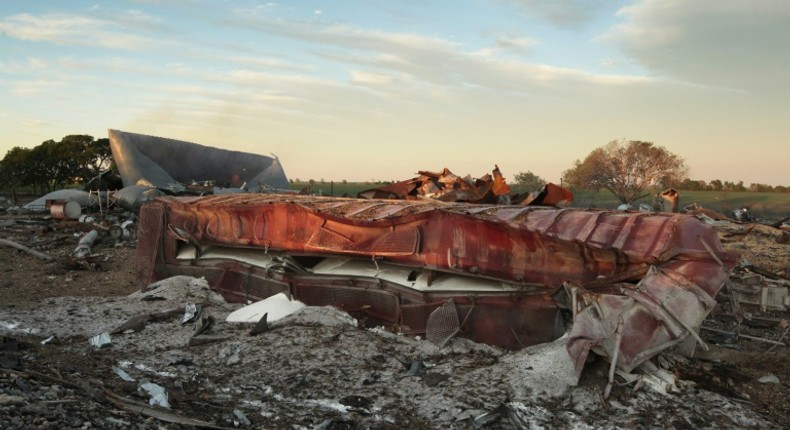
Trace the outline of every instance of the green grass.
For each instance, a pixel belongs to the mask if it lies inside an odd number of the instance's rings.
[[[790,194],[783,193],[738,192],[718,191],[680,191],[680,209],[695,202],[704,208],[713,210],[729,216],[734,209],[746,207],[758,218],[777,219],[790,215]],[[576,191],[574,195],[574,206],[581,207],[615,208],[621,203],[612,194],[606,191],[595,192],[591,191]],[[635,207],[640,203],[652,204],[653,199],[651,197],[635,201]]]

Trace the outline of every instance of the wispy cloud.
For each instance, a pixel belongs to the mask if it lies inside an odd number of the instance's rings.
[[[599,75],[587,71],[519,61],[495,54],[508,50],[528,49],[537,42],[527,37],[502,37],[497,40],[494,48],[482,51],[466,51],[460,43],[440,38],[410,33],[392,32],[354,27],[342,24],[274,19],[249,11],[239,12],[231,24],[245,26],[261,32],[324,46],[329,49],[316,54],[358,66],[364,65],[375,69],[369,71],[357,70],[357,82],[360,72],[373,73],[384,75],[400,74],[409,76],[439,88],[451,85],[474,86],[506,91],[542,88],[553,83],[584,82],[595,85],[628,85],[649,83],[654,80],[643,76]]]
[[[28,80],[24,81],[15,81],[9,84],[9,89],[10,93],[19,96],[32,96],[50,92],[59,87],[63,86],[63,82],[44,80]]]
[[[44,41],[62,45],[75,45],[94,46],[134,51],[139,51],[160,43],[154,39],[134,34],[128,29],[115,22],[82,15],[68,14],[49,14],[38,16],[24,13],[10,16],[0,22],[0,31],[6,35],[18,39],[37,42]]]
[[[603,0],[501,0],[500,1],[513,5],[526,16],[545,20],[559,27],[570,28],[576,27],[583,24],[593,18],[606,2]]]

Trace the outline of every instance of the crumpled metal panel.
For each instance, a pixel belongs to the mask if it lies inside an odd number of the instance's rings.
[[[248,189],[264,185],[279,189],[290,189],[290,185],[277,158],[210,147],[184,141],[115,130],[109,130],[110,146],[125,188],[134,185],[153,186],[163,188],[171,188],[175,185],[198,181],[214,181],[219,187],[239,187],[244,183],[248,184]]]
[[[293,255],[318,256],[343,255],[455,275],[490,278],[527,286],[537,286],[549,293],[567,284],[574,291],[576,320],[567,349],[581,367],[590,349],[612,359],[627,371],[663,350],[695,335],[737,258],[723,251],[714,229],[687,215],[536,207],[451,204],[436,202],[385,201],[246,194],[197,198],[159,198],[154,204],[162,208],[168,232],[163,248],[165,265],[178,265],[173,256],[178,239],[198,244],[276,250]],[[545,295],[508,293],[515,301],[492,298],[488,306],[469,315],[470,332],[461,335],[509,347],[516,347],[555,337],[554,311],[532,320],[542,307],[556,310],[557,305]],[[448,295],[417,294],[413,306],[430,303],[432,308],[413,315],[423,325],[431,311],[452,297],[464,316],[477,292],[470,290]],[[410,305],[402,302],[393,319],[404,321]],[[615,333],[622,317],[624,329]],[[320,288],[322,277],[311,284]],[[381,280],[371,279],[377,285],[386,285]]]

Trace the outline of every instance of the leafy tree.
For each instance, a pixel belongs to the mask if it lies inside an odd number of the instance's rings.
[[[672,153],[662,146],[657,146],[649,141],[611,141],[603,147],[596,148],[582,161],[577,160],[572,168],[564,173],[564,177],[570,186],[574,188],[598,190],[602,188],[611,192],[623,203],[629,204],[638,199],[650,195],[652,191],[677,183],[687,176],[687,169],[682,158]]]
[[[541,178],[530,171],[525,172],[521,172],[517,173],[514,177],[515,183],[515,188],[521,192],[529,192],[538,191],[542,189],[545,185],[546,181]]]
[[[706,189],[713,191],[721,191],[725,188],[721,180],[717,179],[710,181],[709,185]]]
[[[750,183],[749,191],[758,192],[774,192],[774,187],[770,185],[758,183],[752,183],[751,185]]]
[[[15,192],[17,187],[28,185],[28,179],[31,175],[29,171],[30,169],[31,149],[19,147],[15,147],[8,151],[2,161],[0,161],[0,171],[5,185],[11,188],[12,192]]]
[[[50,139],[31,149],[16,147],[9,151],[0,163],[3,176],[11,187],[24,186],[32,186],[34,193],[48,191],[75,183],[89,180],[108,168],[112,165],[112,156],[109,144],[109,139],[104,138],[96,140],[90,135],[68,135],[58,142]]]
[[[707,185],[705,181],[701,180],[694,180],[687,178],[678,184],[677,188],[681,190],[696,191],[703,191],[707,189]]]

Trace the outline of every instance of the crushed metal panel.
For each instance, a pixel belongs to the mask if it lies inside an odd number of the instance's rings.
[[[459,336],[512,349],[554,339],[562,333],[558,308],[549,294],[566,284],[575,285],[575,323],[567,349],[580,367],[590,350],[616,361],[625,371],[695,334],[738,258],[723,251],[715,230],[691,216],[661,213],[626,213],[614,211],[515,206],[477,206],[436,202],[382,201],[373,205],[363,200],[247,194],[198,198],[163,197],[156,201],[168,233],[161,238],[165,256],[156,262],[159,273],[196,270],[194,265],[209,264],[198,259],[178,260],[178,248],[186,246],[256,249],[261,253],[279,252],[299,259],[276,270],[261,268],[248,278],[272,279],[287,285],[294,296],[308,304],[335,302],[389,324],[396,324],[404,333],[424,333],[431,312],[451,298],[466,322],[461,324]],[[523,286],[523,291],[496,292],[465,285],[456,291],[430,290],[430,280],[422,290],[414,287],[420,273],[406,273],[406,281],[380,276],[389,264],[435,274],[505,282]],[[314,263],[339,256],[371,262],[375,267],[373,273],[321,274]],[[242,273],[250,273],[248,263],[226,262]],[[217,288],[243,289],[238,281]],[[624,329],[614,333],[621,318]],[[158,216],[153,211],[142,216]]]
[[[213,181],[223,187],[240,187],[246,183],[248,188],[265,185],[279,189],[290,189],[290,184],[277,158],[236,151],[226,150],[178,140],[114,130],[109,130],[110,145],[114,159],[125,187],[137,185],[184,189],[178,185],[195,181]]]

